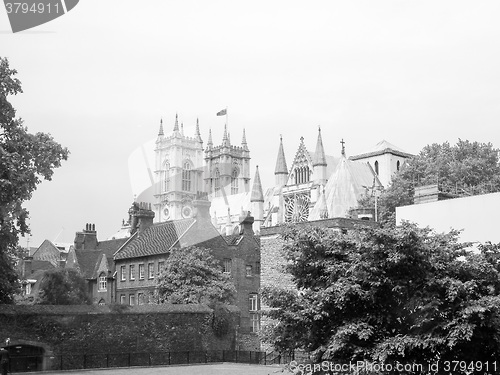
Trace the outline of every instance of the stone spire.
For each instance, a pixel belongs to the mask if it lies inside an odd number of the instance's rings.
[[[243,134],[241,144],[243,149],[248,150],[248,146],[247,145],[245,129],[243,129]]]
[[[223,135],[222,146],[229,146],[229,141],[227,129],[227,124],[225,124],[224,131]]]
[[[264,202],[263,190],[262,187],[258,166],[256,166],[256,171],[252,188],[250,201],[253,202]]]
[[[285,158],[284,149],[282,140],[282,136],[280,134],[280,144],[278,152],[277,160],[275,170],[275,175],[282,174],[284,174],[288,176],[288,170]]]
[[[317,143],[315,151],[315,153],[312,165],[315,166],[325,166],[327,165],[326,158],[322,141],[321,133],[321,129],[322,128],[318,127],[318,136]]]
[[[207,146],[208,148],[212,148],[213,144],[212,140],[212,136],[211,129],[209,129],[209,133],[208,137]]]
[[[160,121],[160,126],[158,136],[162,136],[164,135],[163,124],[162,117]]]
[[[195,137],[198,142],[203,143],[203,140],[202,142],[199,126],[199,119],[197,118],[196,124]]]
[[[252,189],[250,203],[251,201],[251,211],[254,218],[253,227],[254,232],[259,233],[264,220],[264,198],[260,176],[258,166],[256,166],[256,171],[255,175]]]
[[[173,131],[175,131],[173,132],[179,131],[178,120],[178,115],[176,112],[176,117]]]

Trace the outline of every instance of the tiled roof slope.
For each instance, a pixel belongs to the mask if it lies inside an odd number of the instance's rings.
[[[132,237],[129,242],[124,245],[114,256],[114,260],[141,257],[145,256],[156,255],[167,253],[170,249],[186,232],[195,222],[194,218],[182,219],[184,220],[169,221],[152,225],[141,233],[136,232]]]
[[[89,279],[93,277],[94,270],[98,261],[103,253],[102,251],[96,250],[75,250],[76,255],[80,271],[84,278]]]

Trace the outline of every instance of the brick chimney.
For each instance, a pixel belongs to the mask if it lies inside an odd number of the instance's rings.
[[[239,218],[240,228],[240,234],[254,236],[253,225],[254,221],[254,217],[250,215],[250,211],[245,211],[247,212],[242,212],[242,213]]]
[[[95,229],[95,224],[87,223],[84,230],[77,232],[75,237],[74,244],[76,250],[93,249],[97,249],[97,233]]]
[[[210,209],[211,203],[208,199],[208,193],[198,192],[195,200],[191,201],[194,209],[193,217],[201,220],[205,220],[212,221],[210,214]]]
[[[25,257],[23,260],[23,270],[22,268],[23,275],[21,275],[25,278],[27,278],[33,273],[32,266],[33,257],[29,256],[30,257]]]
[[[139,202],[141,203],[134,202],[129,210],[129,219],[131,226],[130,232],[132,236],[134,234],[138,231],[140,235],[148,228],[153,225],[153,220],[155,215],[151,208],[151,203]]]

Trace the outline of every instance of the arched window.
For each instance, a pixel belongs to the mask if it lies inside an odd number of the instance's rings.
[[[396,166],[398,172],[400,169],[400,161],[398,160]]]
[[[98,303],[98,305],[105,305],[106,304],[104,299],[101,299]]]
[[[170,166],[167,160],[164,165],[164,174],[163,183],[164,191],[166,192],[170,190]]]
[[[214,185],[214,189],[215,195],[216,197],[220,196],[220,173],[218,169],[215,170]]]
[[[185,162],[183,166],[182,175],[182,190],[185,191],[191,191],[191,176],[192,178],[191,171],[191,166],[189,162]]]
[[[376,175],[379,175],[379,165],[378,161],[375,161],[374,166],[375,164],[375,171]]]
[[[99,276],[99,286],[98,284],[99,291],[106,291],[107,289],[107,278],[105,273],[103,271]]]
[[[231,194],[237,194],[238,192],[238,170],[236,169],[234,169],[232,173],[231,180]]]

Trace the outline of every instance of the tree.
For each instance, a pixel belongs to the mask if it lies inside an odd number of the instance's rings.
[[[13,254],[18,242],[18,236],[30,233],[27,223],[28,211],[21,206],[23,202],[30,199],[33,192],[42,179],[51,180],[53,170],[61,165],[61,161],[67,159],[69,153],[67,149],[56,143],[49,134],[41,133],[29,134],[21,119],[16,118],[16,111],[7,99],[8,95],[16,95],[22,92],[20,81],[15,76],[17,71],[10,68],[8,60],[0,57],[0,303],[12,303],[16,288],[17,276],[13,268]]]
[[[223,273],[220,262],[216,260],[208,249],[192,246],[185,248],[176,248],[171,251],[166,261],[164,270],[159,277],[157,282],[158,298],[161,303],[167,302],[177,304],[196,304],[205,303],[210,304],[231,302],[234,298],[236,292],[235,287],[229,276]]]
[[[37,295],[36,295],[34,303],[44,305],[74,305],[91,304],[91,300],[87,293],[87,287],[84,278],[80,276],[76,270],[72,269],[54,269],[45,272],[41,279]]]
[[[464,195],[474,195],[489,192],[500,191],[500,176],[499,149],[493,148],[492,143],[482,143],[459,139],[456,145],[452,146],[447,142],[440,144],[433,144],[425,146],[419,154],[405,163],[399,173],[395,175],[391,184],[381,195],[378,200],[379,215],[380,219],[388,219],[395,211],[396,207],[413,204],[414,190],[415,186],[438,184],[442,191]],[[360,200],[360,207],[373,207],[375,203],[373,197],[367,196]]]
[[[286,241],[284,249],[288,264],[287,269],[293,277],[297,290],[287,291],[271,288],[263,289],[263,299],[270,308],[268,315],[277,322],[268,333],[268,337],[278,350],[306,349],[316,355],[316,360],[364,360],[382,362],[420,363],[450,360],[471,361],[494,361],[500,354],[500,297],[499,246],[491,245],[480,248],[480,254],[469,251],[466,244],[458,243],[456,230],[446,234],[437,234],[428,229],[419,229],[414,224],[404,223],[398,227],[393,225],[380,228],[364,228],[345,234],[329,232],[325,229],[313,227],[307,229],[289,228],[283,236]]]

